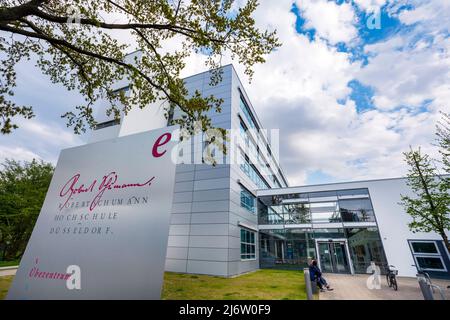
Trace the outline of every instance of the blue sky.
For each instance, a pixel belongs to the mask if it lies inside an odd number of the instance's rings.
[[[249,87],[256,97],[259,91],[267,96],[258,101],[262,120],[269,119],[272,126],[280,128],[282,161],[292,184],[310,184],[352,180],[397,177],[405,174],[406,170],[401,154],[411,146],[419,146],[433,156],[437,156],[436,149],[430,144],[434,138],[434,127],[439,117],[439,111],[450,111],[446,101],[449,97],[449,40],[450,2],[441,0],[417,1],[356,0],[352,1],[301,0],[293,2],[284,2],[270,5],[264,2],[265,10],[275,12],[274,19],[267,18],[266,24],[277,26],[284,45],[284,52],[270,57],[265,65],[258,68],[257,72],[270,74],[271,81]],[[380,28],[370,28],[367,21],[376,15]],[[289,3],[291,16],[281,13],[279,6],[287,7]],[[299,116],[295,121],[287,117]],[[280,111],[280,104],[284,105],[284,110]]]
[[[450,98],[450,65],[449,50],[450,0],[400,0],[396,1],[380,0],[320,0],[276,1],[262,0],[254,16],[260,28],[276,29],[283,46],[268,57],[266,63],[255,67],[255,76],[251,83],[246,83],[242,66],[225,55],[223,63],[232,62],[242,79],[260,119],[270,128],[280,128],[280,145],[281,161],[290,182],[294,185],[393,177],[402,175],[407,171],[402,159],[402,152],[413,146],[419,146],[425,151],[436,157],[437,151],[430,143],[434,138],[434,127],[439,117],[439,111],[450,111],[447,102]],[[52,84],[46,76],[41,75],[31,61],[18,66],[18,86],[15,96],[18,103],[33,104],[37,117],[31,121],[20,121],[21,128],[9,136],[0,136],[0,160],[7,158],[29,160],[35,157],[55,163],[60,149],[84,143],[88,135],[75,136],[59,116],[82,100],[76,92],[68,92],[60,86]],[[188,58],[183,76],[204,71],[204,57],[200,52]],[[367,23],[368,19],[379,12],[380,29],[370,29]],[[168,48],[172,48],[175,43],[167,43]]]

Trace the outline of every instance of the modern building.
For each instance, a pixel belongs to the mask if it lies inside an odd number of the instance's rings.
[[[213,110],[208,113],[213,126],[229,130],[237,135],[235,142],[223,162],[214,166],[202,163],[202,157],[205,147],[205,140],[200,136],[196,136],[189,142],[191,147],[180,150],[180,157],[186,163],[177,165],[170,232],[167,251],[166,270],[170,271],[231,276],[254,270],[259,268],[257,236],[258,228],[256,205],[256,189],[288,187],[287,181],[271,149],[270,136],[254,135],[255,131],[263,128],[239,79],[232,65],[223,66],[222,82],[215,86],[210,85],[210,72],[205,72],[184,79],[186,87],[191,94],[197,90],[204,96],[212,95],[223,100],[220,114]],[[120,123],[105,117],[102,107],[99,114],[104,117],[93,133],[91,142],[166,126],[169,122],[164,117],[164,107],[154,105],[141,110],[137,108],[122,118]],[[129,91],[126,82],[118,85],[117,90]],[[174,120],[182,115],[179,110],[174,110],[173,115]],[[261,141],[257,145],[258,137]]]
[[[290,187],[277,159],[277,149],[272,147],[271,135],[255,133],[264,128],[258,118],[233,66],[223,66],[222,80],[218,85],[210,86],[210,72],[201,73],[184,79],[187,88],[192,95],[196,90],[205,96],[213,95],[223,100],[221,113],[211,110],[208,114],[213,126],[237,132],[237,138],[226,143],[229,153],[225,156],[218,152],[213,155],[219,164],[214,166],[204,163],[204,152],[208,144],[200,133],[187,143],[189,147],[180,149],[178,157],[182,159],[177,166],[171,221],[166,262],[166,271],[216,275],[229,277],[261,268],[305,268],[310,258],[317,258],[325,272],[364,273],[372,261],[379,265],[391,264],[397,267],[400,275],[414,276],[419,266],[434,275],[441,277],[449,276],[450,264],[449,256],[439,236],[431,233],[411,233],[407,226],[409,218],[399,205],[400,195],[410,193],[404,179],[392,179],[297,187]],[[121,136],[162,127],[183,114],[179,111],[171,109],[172,117],[168,120],[163,116],[169,106],[156,104],[143,109],[135,108],[117,122],[104,115],[105,103],[98,105],[100,122],[93,134],[90,142]],[[117,89],[129,93],[127,82],[117,83]]]
[[[400,276],[415,276],[419,268],[427,272],[432,276],[446,278],[450,277],[450,258],[441,237],[434,233],[412,233],[408,227],[410,218],[399,203],[401,194],[413,196],[404,178],[387,179],[284,188],[258,191],[258,203],[260,251],[260,268],[303,268],[311,257],[317,258],[323,272],[352,273],[365,273],[372,262],[381,267],[382,273],[387,264],[396,266]]]

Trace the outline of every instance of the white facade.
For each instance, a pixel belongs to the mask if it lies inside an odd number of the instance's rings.
[[[355,222],[342,223],[314,226],[314,228],[335,227],[345,228],[358,226],[363,227],[378,227],[378,229],[388,264],[393,265],[398,269],[400,276],[407,276],[412,277],[416,275],[417,271],[417,262],[414,258],[410,245],[410,240],[420,240],[427,241],[432,240],[440,242],[443,240],[437,233],[412,233],[407,225],[411,221],[411,217],[407,214],[399,203],[402,195],[414,196],[411,190],[406,184],[406,179],[402,178],[394,178],[392,179],[387,179],[328,184],[315,185],[268,190],[262,190],[258,191],[258,197],[270,195],[277,195],[341,190],[360,189],[368,189],[374,212],[376,221],[374,222],[359,223]],[[443,264],[446,269],[445,271],[449,273],[448,264],[448,254],[441,246],[440,253],[443,258]],[[270,228],[270,226],[260,226],[260,228]]]

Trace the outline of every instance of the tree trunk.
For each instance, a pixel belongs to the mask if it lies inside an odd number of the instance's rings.
[[[7,245],[5,243],[4,249],[3,247],[2,257],[2,261],[4,261],[6,256]]]
[[[441,237],[442,237],[448,252],[450,255],[450,243],[448,238],[446,234],[445,235],[445,231],[444,231],[442,232],[441,233]]]

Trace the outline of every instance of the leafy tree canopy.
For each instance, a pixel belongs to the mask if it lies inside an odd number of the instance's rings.
[[[22,60],[37,57],[37,67],[55,83],[60,83],[70,90],[78,90],[85,98],[85,102],[62,115],[77,134],[96,124],[93,114],[93,104],[100,99],[107,99],[110,104],[107,114],[119,119],[121,111],[126,113],[134,106],[142,108],[160,100],[182,109],[186,115],[178,123],[189,130],[197,120],[205,131],[210,125],[210,121],[204,114],[213,107],[220,112],[221,100],[212,96],[202,97],[198,92],[190,97],[179,75],[187,57],[195,52],[205,54],[207,67],[213,71],[212,83],[216,85],[220,78],[221,57],[228,53],[245,67],[245,71],[251,78],[253,65],[265,62],[264,56],[280,45],[274,31],[260,30],[256,27],[252,14],[258,6],[257,0],[248,0],[241,8],[231,0],[7,0],[0,0],[0,64],[0,131],[5,134],[18,127],[13,118],[19,115],[29,119],[34,116],[32,106],[17,105],[12,98],[16,84],[16,65]],[[130,50],[130,45],[120,41],[120,30],[127,32],[127,42],[142,50],[143,57],[134,61],[126,61],[125,56]],[[114,91],[113,85],[123,79],[129,80],[132,95],[128,96]],[[171,51],[164,50],[164,44],[168,41],[176,41],[178,49]]]
[[[53,174],[53,167],[51,164],[35,161],[23,163],[11,160],[6,160],[0,173],[0,259],[5,260],[13,260],[21,257],[25,249],[35,223],[40,211]]]
[[[450,203],[450,195],[446,183],[445,177],[439,176],[438,172],[431,159],[428,155],[422,153],[420,149],[404,152],[405,160],[409,168],[407,176],[407,184],[411,189],[415,196],[401,195],[401,203],[408,214],[413,218],[409,225],[410,229],[414,232],[436,232],[441,236],[449,252],[450,252],[450,242],[445,231],[450,230],[450,217],[449,213]]]
[[[443,169],[447,175],[450,175],[450,113],[441,112],[441,120],[437,123],[436,133],[439,150],[442,160]],[[447,176],[447,187],[450,192],[450,180]]]

